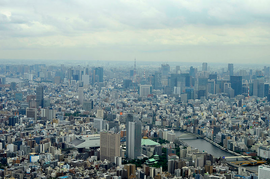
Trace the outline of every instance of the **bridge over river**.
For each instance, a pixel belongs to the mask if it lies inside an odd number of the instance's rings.
[[[180,136],[179,134],[177,138],[181,140],[190,140],[203,139],[204,137],[200,135],[192,133],[182,133]]]
[[[251,160],[251,159],[243,157],[238,157],[235,152],[232,151],[230,152],[225,149],[222,149],[211,143],[205,140],[202,136],[186,132],[175,131],[176,136],[184,145],[199,149],[199,151],[203,152],[203,151],[208,153],[211,154],[217,158],[222,157],[222,159],[225,155],[225,159],[227,156],[227,162],[231,164],[231,166],[235,167],[239,167],[239,164],[241,163],[236,163],[234,164],[230,162],[232,162],[244,160],[247,161]],[[258,166],[247,166],[241,165],[247,169],[247,171],[254,171],[254,173],[257,173],[258,169]]]

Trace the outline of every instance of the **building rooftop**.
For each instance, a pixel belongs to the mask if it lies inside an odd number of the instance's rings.
[[[144,138],[141,139],[141,143],[142,147],[143,145],[148,146],[153,146],[160,145],[160,144],[154,141],[144,137]]]

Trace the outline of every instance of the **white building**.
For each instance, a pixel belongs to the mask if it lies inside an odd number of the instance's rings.
[[[95,127],[98,131],[102,131],[104,129],[105,125],[104,121],[102,120],[104,119],[96,118],[94,120],[94,129]]]
[[[82,78],[83,86],[88,86],[89,84],[89,78],[90,80],[89,75],[82,75]]]
[[[146,97],[150,94],[152,93],[152,85],[140,85],[139,92],[139,93],[141,97]]]
[[[270,166],[262,165],[263,166],[259,166],[258,173],[258,179],[265,179],[269,178],[270,174]]]

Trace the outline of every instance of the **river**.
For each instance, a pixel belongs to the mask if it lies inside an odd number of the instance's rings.
[[[217,158],[225,156],[233,156],[233,155],[227,152],[226,152],[215,146],[203,139],[194,139],[188,140],[189,139],[183,141],[188,144],[190,146],[194,148],[200,149],[198,150],[202,152],[204,152],[203,151],[213,155],[213,156]],[[258,166],[247,166],[246,168],[256,171],[258,171]],[[183,134],[187,134],[179,131],[175,131],[176,137],[177,137]],[[236,160],[234,159],[233,159],[234,161]],[[232,161],[231,159],[230,161]]]

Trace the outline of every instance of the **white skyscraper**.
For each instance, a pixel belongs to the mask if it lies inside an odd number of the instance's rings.
[[[127,158],[134,159],[141,155],[141,122],[139,121],[135,121],[137,122],[128,122],[127,125],[128,125],[127,130]]]
[[[82,75],[82,78],[83,86],[88,86],[89,84],[89,78],[90,80],[89,75]]]

